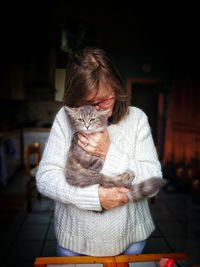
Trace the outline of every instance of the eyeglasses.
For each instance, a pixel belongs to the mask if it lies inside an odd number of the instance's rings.
[[[114,97],[109,97],[111,98],[103,99],[100,101],[95,103],[91,103],[92,106],[97,106],[104,109],[105,107],[105,109],[110,106],[114,103],[116,98]]]

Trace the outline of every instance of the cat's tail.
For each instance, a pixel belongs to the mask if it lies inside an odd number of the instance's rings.
[[[127,193],[129,200],[134,201],[138,201],[144,198],[148,198],[153,196],[166,184],[166,180],[165,180],[160,177],[151,177],[151,178],[140,183],[136,184],[132,184],[131,189],[130,187],[130,192]]]

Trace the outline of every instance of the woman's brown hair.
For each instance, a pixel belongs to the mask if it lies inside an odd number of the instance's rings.
[[[109,57],[106,52],[100,49],[96,48],[85,48],[71,54],[68,63],[66,71],[66,75],[64,96],[63,101],[64,105],[73,107],[77,107],[86,104],[84,100],[87,96],[92,90],[96,90],[97,93],[100,88],[102,83],[108,87],[116,98],[116,100],[113,108],[112,119],[112,123],[117,123],[128,113],[129,99],[128,93],[117,70],[112,61]]]

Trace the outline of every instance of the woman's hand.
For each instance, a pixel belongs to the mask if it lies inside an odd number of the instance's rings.
[[[99,197],[102,208],[106,210],[110,210],[116,207],[125,205],[129,200],[127,196],[127,194],[129,191],[129,189],[122,187],[105,188],[101,186],[99,188]]]
[[[105,160],[110,144],[110,140],[108,131],[106,130],[102,132],[93,133],[91,134],[79,133],[78,136],[78,144],[86,151],[90,154],[101,158],[101,159]]]

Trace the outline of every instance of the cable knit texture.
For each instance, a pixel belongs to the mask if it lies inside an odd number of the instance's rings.
[[[76,252],[94,256],[111,256],[119,254],[127,248],[131,243],[147,239],[154,229],[154,224],[149,210],[148,201],[145,199],[136,203],[130,202],[124,206],[115,208],[109,211],[97,212],[102,210],[98,195],[98,189],[99,185],[94,185],[83,188],[71,186],[66,182],[65,175],[65,168],[67,156],[71,141],[72,135],[70,124],[63,107],[62,107],[56,115],[39,167],[36,177],[38,190],[43,194],[55,201],[55,229],[57,240],[61,246]],[[119,123],[108,127],[111,143],[103,168],[101,172],[108,175],[117,175],[128,169],[135,171],[135,177],[133,183],[138,183],[153,176],[158,176],[162,177],[161,167],[152,137],[147,117],[143,111],[135,107],[129,107],[129,115]]]

